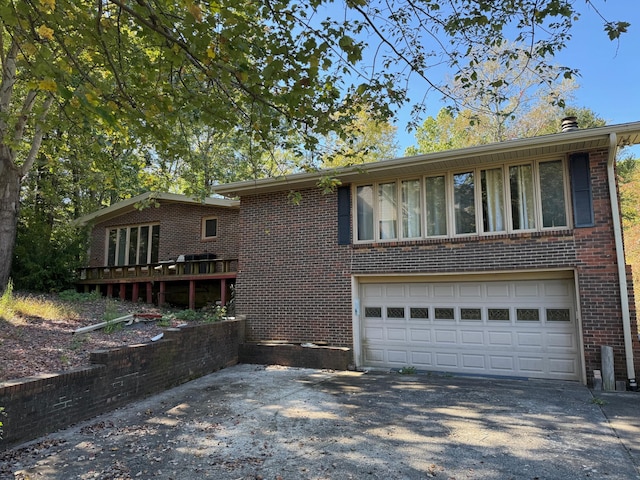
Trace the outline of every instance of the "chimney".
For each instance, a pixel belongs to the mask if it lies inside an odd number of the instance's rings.
[[[577,117],[573,116],[569,116],[562,119],[561,126],[561,130],[563,133],[575,130],[578,130],[578,126]]]

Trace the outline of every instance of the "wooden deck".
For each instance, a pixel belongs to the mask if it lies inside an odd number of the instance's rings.
[[[238,259],[208,259],[206,260],[192,260],[177,262],[161,262],[152,264],[129,266],[118,266],[84,267],[77,270],[76,285],[83,286],[86,292],[106,285],[106,296],[113,296],[114,289],[118,288],[118,295],[121,299],[126,300],[128,290],[132,300],[137,301],[143,291],[147,303],[153,303],[154,288],[157,284],[159,290],[156,294],[158,305],[164,305],[167,282],[189,282],[189,308],[195,308],[195,302],[196,282],[220,280],[221,297],[220,301],[222,305],[226,304],[226,292],[227,280],[236,278]]]

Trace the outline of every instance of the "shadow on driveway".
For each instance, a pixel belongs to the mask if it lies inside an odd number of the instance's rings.
[[[15,479],[117,479],[140,478],[178,479],[193,478],[228,479],[464,479],[640,479],[633,459],[616,434],[604,413],[587,388],[574,383],[473,378],[421,374],[411,375],[342,372],[249,365],[238,365],[199,379],[159,395],[0,454],[0,477]],[[626,397],[637,403],[640,398],[633,395]]]

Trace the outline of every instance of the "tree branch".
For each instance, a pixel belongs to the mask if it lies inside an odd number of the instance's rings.
[[[49,110],[54,100],[54,96],[49,93],[44,102],[41,112],[36,121],[34,136],[33,137],[30,150],[28,154],[20,168],[21,177],[25,177],[32,167],[41,145],[44,134],[44,129],[43,125]]]

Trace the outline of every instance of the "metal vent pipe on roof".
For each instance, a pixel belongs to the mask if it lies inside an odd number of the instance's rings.
[[[570,116],[562,119],[561,126],[561,131],[563,132],[567,132],[577,130],[579,129],[577,119],[578,118],[574,116]]]

